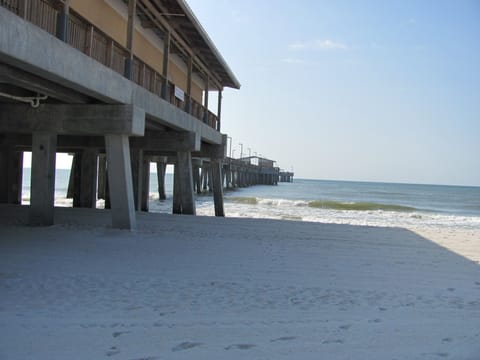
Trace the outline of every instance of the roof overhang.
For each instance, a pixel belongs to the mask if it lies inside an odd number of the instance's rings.
[[[166,23],[180,37],[183,43],[187,45],[187,49],[180,49],[188,53],[190,50],[195,56],[214,76],[214,80],[221,88],[228,87],[239,89],[241,85],[222,56],[198,20],[185,0],[136,0],[141,4],[146,5],[137,10],[137,15],[147,21],[147,17],[154,15],[158,23],[156,22],[153,30],[160,38],[164,32],[171,29],[164,29],[157,24]],[[184,48],[183,44],[176,44],[180,48]],[[148,9],[155,9],[155,11],[146,11]],[[141,12],[143,7],[145,13]]]

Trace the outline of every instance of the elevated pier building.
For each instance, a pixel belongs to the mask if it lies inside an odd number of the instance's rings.
[[[75,207],[95,207],[97,197],[109,195],[113,227],[135,229],[135,210],[148,209],[148,185],[150,162],[156,162],[161,177],[169,158],[175,163],[174,213],[195,214],[194,187],[194,159],[206,159],[210,162],[216,215],[223,216],[222,170],[227,136],[221,133],[222,90],[226,87],[239,88],[240,84],[186,3],[179,0],[0,0],[0,174],[0,203],[20,204],[21,200],[23,151],[32,151],[31,198],[28,221],[33,225],[49,225],[54,223],[54,183],[56,152],[75,153],[72,169],[72,193]],[[218,92],[218,104],[209,103],[209,94],[213,91]]]

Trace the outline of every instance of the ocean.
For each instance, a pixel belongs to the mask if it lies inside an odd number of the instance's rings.
[[[402,184],[365,182],[313,180],[294,179],[293,183],[281,183],[277,186],[256,186],[224,191],[226,216],[233,217],[263,218],[359,225],[380,226],[393,226],[413,228],[418,227],[444,227],[480,230],[480,187]],[[166,190],[167,200],[159,202],[157,190],[158,186],[156,174],[152,172],[150,182],[150,212],[170,213],[172,208],[173,174],[166,174]],[[69,170],[57,169],[55,200],[56,206],[71,206],[73,200],[65,199],[68,185]],[[198,215],[214,216],[213,197],[207,194],[197,196],[196,205]],[[30,177],[30,169],[25,169],[23,182],[22,203],[29,203]],[[99,200],[96,207],[103,207],[103,201]]]

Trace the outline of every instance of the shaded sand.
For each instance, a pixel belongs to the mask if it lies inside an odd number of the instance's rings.
[[[265,220],[196,217],[144,214],[139,215],[139,231],[131,232],[110,229],[108,212],[77,209],[56,209],[57,226],[33,228],[21,225],[26,217],[26,208],[0,206],[0,359],[313,359],[480,359],[480,237],[477,231],[416,230]]]

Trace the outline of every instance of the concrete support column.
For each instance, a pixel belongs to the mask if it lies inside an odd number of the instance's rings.
[[[98,151],[95,149],[85,149],[80,153],[75,153],[72,163],[69,185],[67,196],[73,198],[73,206],[75,207],[96,208],[97,190],[97,161]]]
[[[211,192],[213,191],[213,179],[212,181],[213,174],[212,169],[212,165],[211,163],[208,167],[208,191]]]
[[[227,167],[225,172],[226,174],[226,187],[227,189],[231,187],[232,187],[232,174],[230,166],[228,167]]]
[[[107,165],[106,158],[105,154],[99,154],[98,159],[98,198],[101,199],[106,199],[106,194],[107,174]]]
[[[57,135],[52,133],[35,132],[32,136],[32,157],[31,180],[31,202],[29,212],[29,225],[43,225],[45,226],[53,225],[54,221],[54,198],[55,176],[56,153]]]
[[[133,192],[132,177],[130,154],[129,143],[129,139],[127,135],[106,135],[105,140],[108,168],[108,179],[111,201],[112,225],[114,228],[127,229],[134,229],[136,225],[134,198]]]
[[[175,164],[174,177],[174,190],[173,209],[173,213],[180,214],[195,215],[196,213],[195,201],[193,184],[192,161],[190,152],[177,152],[177,163]]]
[[[21,204],[22,181],[23,169],[23,152],[17,151],[10,147],[2,147],[0,150],[0,175],[0,199],[0,203]]]
[[[166,199],[165,186],[165,176],[166,168],[167,164],[164,162],[158,161],[156,162],[157,168],[157,173],[159,200],[164,200]]]
[[[195,165],[193,167],[194,186],[195,189],[197,194],[201,194],[202,191],[201,186],[200,167]]]
[[[180,173],[178,162],[174,165],[174,174],[173,195],[173,200],[172,213],[175,214],[182,214],[182,198],[181,194]]]
[[[219,216],[224,217],[225,215],[224,209],[223,194],[223,183],[222,166],[222,162],[216,160],[211,162],[212,178],[213,192],[215,212],[215,216]]]
[[[208,182],[208,165],[204,164],[202,167],[201,173],[202,183],[202,189],[203,191],[207,190]]]
[[[149,157],[145,156],[144,155],[142,166],[143,166],[142,173],[142,185],[141,190],[142,188],[141,197],[141,211],[148,212],[149,210],[149,201],[150,179],[150,161]]]
[[[131,161],[132,177],[133,192],[134,196],[135,210],[139,211],[141,206],[142,199],[141,198],[142,194],[143,176],[143,150],[135,149],[131,149],[130,156]]]

